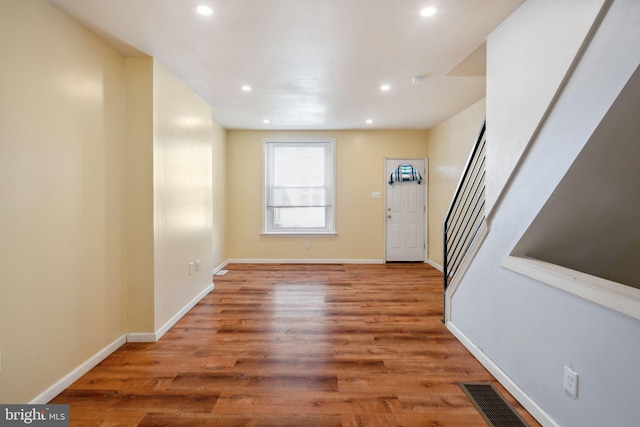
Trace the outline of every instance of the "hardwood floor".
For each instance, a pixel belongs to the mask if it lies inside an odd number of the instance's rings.
[[[215,288],[157,343],[127,343],[50,402],[71,404],[71,426],[294,426],[486,426],[485,422],[459,386],[460,382],[492,381],[531,426],[538,425],[448,331],[441,322],[441,273],[426,264],[373,265],[227,265],[227,275],[214,277]]]

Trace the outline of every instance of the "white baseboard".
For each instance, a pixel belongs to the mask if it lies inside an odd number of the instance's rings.
[[[94,367],[126,342],[126,335],[123,335],[99,351],[47,389],[42,393],[28,403],[30,404],[46,404]]]
[[[228,260],[215,267],[214,268],[212,271],[212,275],[216,275],[216,273],[217,273],[229,264],[230,261]]]
[[[210,292],[214,289],[214,284],[212,283],[209,285],[188,303],[177,313],[155,332],[155,341],[157,341],[173,326],[190,310],[203,298]]]
[[[481,350],[454,325],[449,321],[445,324],[452,333],[473,355],[505,388],[537,421],[544,426],[553,427],[561,427],[532,399],[503,371]]]
[[[173,326],[206,295],[214,289],[214,284],[212,283],[189,302],[185,306],[160,328],[155,333],[149,332],[133,332],[125,334],[127,342],[156,342]]]
[[[430,259],[425,262],[439,271],[442,272],[444,271],[444,269],[443,267],[432,260],[430,260]]]
[[[126,334],[126,341],[129,342],[156,342],[155,333],[150,332],[148,333],[140,333],[132,332]]]
[[[99,351],[72,371],[28,403],[30,404],[45,404],[54,398],[68,387],[74,382],[127,342],[156,342],[192,308],[214,288],[214,284],[212,283],[201,292],[186,305],[158,330],[154,333],[138,333],[134,332],[123,335]]]
[[[445,322],[450,321],[450,316],[453,297],[464,277],[467,271],[470,267],[476,255],[479,251],[483,243],[489,232],[489,223],[485,219],[478,229],[475,236],[468,249],[466,254],[461,262],[455,275],[449,283],[445,295]]]
[[[241,264],[245,263],[268,264],[383,264],[386,262],[382,259],[229,259],[226,263],[237,263]]]

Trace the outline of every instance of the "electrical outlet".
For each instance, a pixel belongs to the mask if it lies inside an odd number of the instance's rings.
[[[576,399],[578,398],[578,374],[565,365],[564,369],[563,386],[566,394]]]
[[[195,264],[195,268],[197,272],[198,271],[200,267],[200,263],[201,264],[200,260],[196,260]]]
[[[195,267],[195,263],[194,262],[190,262],[189,265],[189,275],[192,275],[194,272]]]
[[[310,242],[306,241],[308,242],[305,242],[305,249],[309,249],[310,247]]]

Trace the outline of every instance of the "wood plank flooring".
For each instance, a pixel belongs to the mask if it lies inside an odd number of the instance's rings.
[[[157,343],[127,343],[50,402],[71,404],[71,426],[319,426],[486,426],[485,422],[459,386],[460,382],[492,381],[531,426],[538,425],[447,330],[441,322],[441,273],[425,264],[403,263],[378,265],[311,265],[243,264],[227,265],[227,275],[214,277],[215,288]]]

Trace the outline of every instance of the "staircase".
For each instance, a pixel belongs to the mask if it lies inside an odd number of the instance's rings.
[[[464,262],[485,220],[485,171],[486,149],[486,118],[482,126],[456,190],[443,224],[444,236],[444,262],[443,269],[444,275],[443,298],[443,322],[446,322],[446,293],[452,282],[462,276],[465,266]]]

